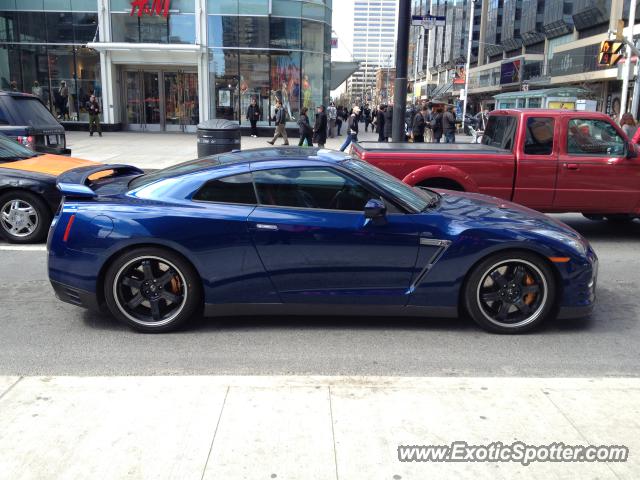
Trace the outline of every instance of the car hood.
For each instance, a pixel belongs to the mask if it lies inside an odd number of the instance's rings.
[[[20,170],[54,176],[57,176],[69,170],[79,167],[91,165],[99,165],[93,161],[70,157],[52,154],[44,154],[35,156],[29,159],[21,160],[0,164],[0,168],[16,170]]]
[[[512,202],[481,194],[443,190],[436,190],[441,196],[438,211],[450,219],[452,229],[457,225],[462,229],[466,229],[480,226],[484,228],[512,229],[523,230],[547,236],[567,237],[586,242],[580,234],[567,225],[554,218],[534,210]]]

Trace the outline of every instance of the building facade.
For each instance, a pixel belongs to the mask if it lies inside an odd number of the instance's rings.
[[[254,97],[262,108],[261,125],[268,125],[277,99],[282,101],[294,123],[302,107],[312,108],[328,101],[330,75],[331,0],[0,0],[0,88],[37,94],[62,121],[82,123],[89,119],[84,106],[92,93],[98,96],[103,107],[103,122],[118,128],[146,131],[193,131],[200,121],[217,118],[246,123],[246,109]]]
[[[616,28],[617,20],[622,19],[628,24],[630,0],[475,0],[473,48],[468,75],[470,109],[475,112],[483,106],[491,107],[495,104],[494,96],[501,93],[537,89],[551,89],[561,86],[580,88],[587,92],[588,97],[597,101],[597,109],[614,115],[620,110],[619,101],[622,85],[617,68],[602,67],[597,64],[597,55],[600,42],[608,38],[607,30]],[[446,16],[446,25],[425,32],[427,47],[427,59],[421,73],[415,75],[414,91],[423,92],[427,90],[439,99],[454,102],[459,98],[461,85],[449,84],[457,71],[454,63],[466,61],[467,30],[468,18],[460,15],[456,8],[458,0],[428,0],[431,14]],[[462,30],[462,50],[458,42],[458,30]],[[460,0],[467,6],[471,0]]]
[[[397,32],[397,0],[354,0],[353,45],[352,49],[354,61],[360,62],[360,68],[348,80],[347,89],[352,101],[372,101],[374,96],[380,95],[387,99],[389,98],[389,92],[385,91],[376,93],[376,71],[380,68],[392,68],[395,64],[395,48]]]

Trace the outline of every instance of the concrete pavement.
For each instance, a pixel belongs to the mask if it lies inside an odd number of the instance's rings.
[[[0,377],[0,480],[41,479],[277,479],[299,480],[346,479],[350,480],[452,478],[493,479],[531,478],[542,479],[636,479],[640,470],[640,379],[506,379],[484,378],[464,379],[367,377]],[[500,441],[507,445],[517,440],[534,445],[562,442],[567,445],[625,445],[631,451],[627,463],[533,463],[529,465],[489,462],[471,463],[399,462],[397,445],[440,445],[462,440],[474,445]]]

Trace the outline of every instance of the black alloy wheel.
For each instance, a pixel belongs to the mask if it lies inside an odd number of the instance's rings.
[[[195,314],[202,301],[200,280],[192,266],[180,256],[172,252],[150,247],[134,250],[117,259],[108,269],[105,279],[105,298],[112,314],[139,331],[148,332],[164,332],[175,329]]]
[[[481,262],[472,273],[465,287],[465,301],[468,312],[477,323],[487,330],[498,333],[521,333],[539,326],[552,312],[555,302],[556,281],[552,271],[546,263],[535,255],[524,252],[516,252],[495,255]]]

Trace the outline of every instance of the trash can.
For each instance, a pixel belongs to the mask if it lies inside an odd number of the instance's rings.
[[[241,143],[240,127],[236,123],[226,120],[217,119],[215,120],[208,120],[197,125],[197,154],[199,158],[240,149]]]

